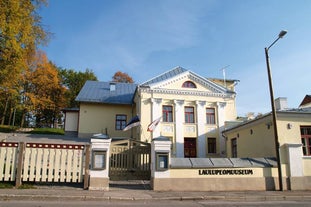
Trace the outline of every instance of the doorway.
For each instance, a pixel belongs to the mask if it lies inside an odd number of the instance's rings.
[[[184,138],[184,157],[187,158],[195,158],[197,156],[196,143],[196,138]]]

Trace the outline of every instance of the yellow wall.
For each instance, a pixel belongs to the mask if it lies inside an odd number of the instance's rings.
[[[311,176],[311,157],[304,157],[303,160],[304,175],[305,176]]]
[[[267,124],[271,122],[268,117],[253,124],[242,126],[237,129],[233,129],[228,133],[226,133],[227,138],[227,156],[230,157],[232,156],[231,141],[233,138],[237,138],[237,157],[271,157],[275,156],[275,146],[273,136],[273,129],[272,125],[269,130]],[[251,133],[252,130],[252,135]]]
[[[291,114],[285,115],[287,116],[280,114],[282,115],[278,115],[278,131],[280,144],[288,143],[295,144],[293,143],[301,144],[300,126],[311,126],[311,118],[310,114],[300,114],[298,117],[297,114]],[[288,128],[288,124],[290,124],[292,128]]]
[[[90,137],[90,135],[98,133],[106,133],[106,129],[110,137],[131,137],[131,130],[125,131],[119,130],[115,130],[115,119],[117,114],[123,114],[127,115],[127,123],[132,117],[132,105],[116,105],[100,104],[80,103],[79,126],[79,137]]]

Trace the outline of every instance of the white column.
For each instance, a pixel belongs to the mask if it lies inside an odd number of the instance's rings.
[[[302,148],[302,144],[285,144],[287,149],[288,162],[289,166],[290,177],[299,177],[303,176],[303,170],[302,155],[303,157]]]
[[[153,98],[151,99],[152,103],[152,112],[151,119],[150,123],[156,119],[162,116],[162,106],[161,108],[162,99],[160,98]],[[161,134],[161,127],[157,126],[159,127],[156,127],[154,131],[152,133],[152,138],[159,137]]]
[[[175,130],[176,150],[176,157],[184,157],[184,139],[183,132],[184,114],[184,100],[174,100],[175,107]]]
[[[222,135],[222,131],[224,130],[225,118],[225,110],[226,102],[217,102],[218,112],[217,116],[218,120],[219,136],[218,142],[219,146],[219,150],[220,155],[225,156],[226,150],[226,141],[224,137]]]
[[[205,131],[206,115],[205,104],[206,106],[206,101],[196,101],[197,115],[197,128],[198,138],[197,142],[198,146],[197,145],[198,153],[198,157],[201,158],[205,158],[207,153],[206,152],[206,140]]]

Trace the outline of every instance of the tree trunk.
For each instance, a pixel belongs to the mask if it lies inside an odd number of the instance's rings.
[[[5,121],[5,119],[7,111],[9,99],[8,97],[6,100],[6,102],[3,114],[1,122],[1,125],[4,125]]]
[[[25,118],[26,112],[26,110],[23,110],[22,112],[21,123],[20,127],[22,128],[24,125]]]
[[[9,118],[8,125],[12,125],[11,124],[13,113],[13,108],[10,108],[10,113]]]

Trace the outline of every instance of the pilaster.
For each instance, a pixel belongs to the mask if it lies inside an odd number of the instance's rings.
[[[206,145],[207,147],[205,132],[206,114],[205,108],[206,102],[207,101],[196,101],[197,117],[197,125],[198,141],[197,139],[198,148],[197,146],[198,152],[198,156],[199,158],[203,158],[206,157]]]
[[[160,98],[153,98],[151,99],[152,105],[152,112],[151,119],[150,123],[156,119],[162,116],[162,109],[161,105],[162,103],[162,99]],[[150,133],[152,133],[152,138],[159,137],[161,133],[161,129],[160,127],[156,127],[154,131]]]
[[[218,111],[217,118],[218,122],[219,136],[219,143],[218,141],[219,147],[219,151],[220,155],[225,156],[226,151],[225,147],[226,145],[226,141],[224,137],[222,135],[222,131],[224,130],[225,118],[225,108],[227,103],[225,102],[217,102],[217,113]]]
[[[176,147],[176,157],[184,157],[184,139],[183,132],[184,114],[184,100],[174,100],[174,103],[175,107],[174,106],[175,112],[175,129]]]

